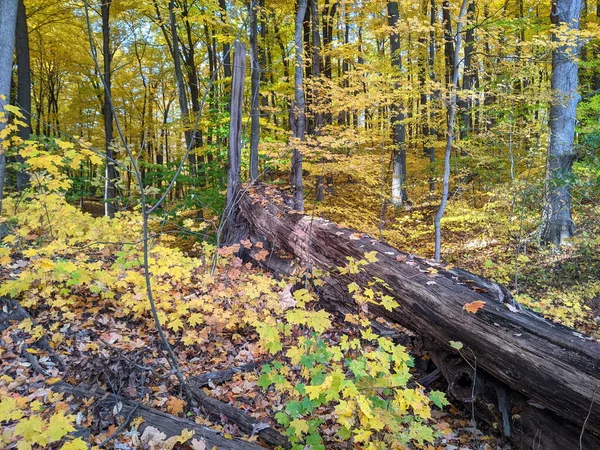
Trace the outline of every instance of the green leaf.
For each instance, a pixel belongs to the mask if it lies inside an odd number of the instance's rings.
[[[464,347],[463,343],[459,341],[451,341],[449,342],[451,347],[459,351]]]
[[[440,409],[450,404],[446,397],[444,392],[439,391],[430,391],[429,395],[430,400]]]

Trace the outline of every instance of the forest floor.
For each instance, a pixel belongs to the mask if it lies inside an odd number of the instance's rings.
[[[61,415],[72,416],[73,436],[81,436],[94,447],[115,434],[106,448],[194,448],[203,448],[199,442],[166,442],[166,436],[155,436],[153,443],[137,431],[140,421],[132,421],[121,428],[125,419],[116,406],[109,414],[100,413],[90,401],[80,401],[53,392],[50,385],[62,379],[76,385],[100,386],[109,393],[118,394],[181,418],[186,418],[220,431],[226,436],[241,437],[261,443],[257,435],[249,437],[228,420],[210,421],[201,409],[187,406],[176,377],[160,344],[155,324],[150,317],[123,307],[123,298],[100,295],[99,291],[76,285],[71,287],[64,305],[53,290],[54,302],[44,303],[44,283],[64,286],[60,281],[39,279],[36,289],[24,294],[24,305],[33,320],[11,317],[7,302],[0,299],[0,399],[14,399],[12,411],[0,401],[0,422],[5,424],[0,437],[0,448],[25,448],[9,436],[15,428],[15,420],[2,422],[2,413],[18,418],[41,417],[38,428],[52,430],[54,420]],[[283,323],[288,284],[224,251],[221,255],[223,260],[214,274],[210,274],[211,261],[203,259],[200,252],[192,259],[191,282],[183,283],[171,278],[163,297],[173,299],[170,307],[163,306],[170,318],[183,302],[196,321],[194,331],[181,333],[176,321],[168,323],[170,339],[185,378],[255,363],[258,369],[237,373],[228,381],[204,388],[207,394],[248,413],[260,421],[284,432],[272,417],[289,401],[285,394],[259,386],[261,365],[272,360],[251,322],[263,320],[267,312],[278,323]],[[521,258],[521,284],[532,307],[554,319],[593,335],[599,334],[597,318],[600,314],[597,280],[600,267],[596,242],[582,240],[560,254],[548,252],[530,245],[525,259]],[[452,404],[441,410],[433,410],[430,422],[440,434],[434,445],[414,444],[415,449],[510,449],[498,432],[475,421],[468,410]],[[470,270],[504,282],[516,268],[501,259],[502,243],[493,243],[474,248],[465,243],[466,235],[454,229],[450,243],[450,258]],[[404,345],[414,360],[413,379],[418,380],[433,370],[419,335],[383,322],[378,328],[383,329],[396,343]],[[103,250],[89,250],[54,260],[93,261],[96,269],[110,271],[119,252],[109,246]],[[13,281],[35,264],[21,249],[11,253],[11,262],[0,267],[0,281]],[[331,409],[322,408],[318,414],[325,419],[320,429],[326,448],[337,449],[348,448],[348,444],[338,439]],[[359,329],[340,317],[324,335],[331,343],[338,343],[345,336],[359,336]],[[599,224],[590,222],[579,228],[583,236],[597,236]],[[171,241],[171,245],[191,250],[189,237]],[[145,294],[139,285],[130,294],[138,301],[145,301]],[[47,440],[48,448],[60,448],[66,432],[55,441]],[[431,387],[444,391],[443,381],[437,380]],[[39,362],[38,368],[26,354],[33,355]],[[38,345],[45,339],[49,348]]]

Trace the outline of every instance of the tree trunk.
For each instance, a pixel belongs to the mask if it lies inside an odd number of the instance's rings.
[[[434,219],[435,237],[435,259],[438,263],[441,258],[441,220],[444,214],[447,203],[449,190],[450,168],[450,160],[454,137],[454,124],[457,99],[456,94],[458,82],[458,71],[461,40],[462,25],[466,14],[467,4],[467,0],[463,0],[458,19],[457,26],[456,42],[455,47],[453,44],[454,52],[451,83],[448,87],[449,91],[448,96],[448,117],[445,154],[442,196],[439,208]]]
[[[189,124],[189,109],[186,90],[184,85],[183,72],[181,65],[179,39],[176,21],[175,12],[176,5],[174,0],[169,0],[169,20],[171,31],[171,35],[173,52],[172,56],[174,61],[174,66],[176,77],[178,97],[180,110],[184,127],[185,140],[187,149],[192,148],[192,133]],[[188,161],[190,166],[191,175],[195,175],[194,159],[190,153]]]
[[[405,116],[402,110],[402,105],[398,102],[392,106],[393,152],[393,169],[391,202],[396,207],[401,206],[407,199],[406,186],[406,128],[404,122]],[[396,72],[396,76],[400,77],[402,70],[402,60],[400,50],[400,41],[397,29],[399,18],[398,2],[388,2],[387,6],[389,26],[393,28],[390,37],[390,47],[392,66]],[[400,84],[396,82],[394,87],[399,88]]]
[[[258,177],[258,165],[259,161],[258,154],[258,148],[260,136],[260,91],[261,69],[259,62],[258,45],[258,29],[257,10],[258,6],[251,0],[249,5],[250,23],[250,40],[251,62],[251,126],[250,149],[250,178],[255,181]]]
[[[551,86],[553,94],[550,110],[549,126],[550,138],[547,154],[546,189],[541,228],[541,239],[543,243],[558,245],[574,235],[575,227],[571,215],[571,194],[570,181],[575,153],[573,146],[576,120],[576,108],[581,96],[577,93],[578,83],[578,67],[577,56],[580,44],[571,38],[566,42],[566,37],[553,35],[553,42],[557,43],[552,52],[552,73]],[[573,30],[578,30],[581,7],[581,0],[552,0],[551,22],[557,26],[566,26]]]
[[[304,90],[303,37],[303,24],[307,8],[307,0],[298,0],[295,23],[295,69],[294,82],[295,100],[290,114],[291,118],[293,135],[297,140],[301,142],[305,140],[306,126],[306,107]],[[304,211],[303,187],[302,172],[302,152],[295,146],[293,150],[291,165],[291,185],[294,201],[294,206],[297,211]]]
[[[471,0],[468,5],[467,14],[468,28],[465,34],[464,62],[463,71],[463,81],[462,90],[466,92],[461,99],[461,110],[462,126],[460,136],[461,140],[466,139],[469,135],[472,129],[472,120],[471,116],[472,100],[472,95],[469,91],[474,88],[475,74],[473,66],[473,58],[475,38],[475,29],[474,25],[475,13],[475,1]],[[463,155],[466,154],[463,149]]]
[[[31,72],[30,61],[29,38],[25,5],[23,0],[19,0],[16,27],[15,44],[16,48],[17,70],[17,76],[18,80],[17,89],[17,102],[24,115],[23,121],[26,125],[19,128],[19,137],[24,140],[30,139],[31,133],[31,110],[32,106],[31,97]],[[16,177],[17,191],[22,192],[29,184],[29,174],[21,168],[17,172]],[[23,158],[17,154],[16,159],[18,163],[23,163]]]
[[[413,330],[442,347],[445,352],[454,353],[449,341],[460,341],[464,347],[457,357],[470,363],[459,377],[449,377],[455,384],[456,392],[465,396],[473,403],[470,392],[483,396],[483,377],[490,381],[485,386],[496,386],[497,414],[508,413],[509,429],[504,431],[523,448],[568,449],[579,448],[579,438],[582,433],[583,449],[600,449],[600,403],[597,397],[600,384],[600,347],[593,339],[585,337],[573,330],[550,322],[520,307],[504,287],[460,269],[452,268],[399,251],[373,238],[322,219],[316,219],[293,212],[280,201],[270,201],[262,187],[249,190],[240,202],[241,214],[247,220],[252,239],[263,241],[268,250],[275,248],[299,258],[301,267],[324,270],[323,285],[318,288],[322,305],[338,311],[356,310],[357,306],[348,291],[348,285],[354,282],[361,286],[371,286],[373,280],[379,279],[381,293],[393,297],[398,304],[390,310],[375,304],[367,304],[370,313]],[[377,261],[363,265],[358,273],[335,269],[347,266],[349,257],[361,261],[367,252],[374,252]],[[476,301],[484,302],[484,306],[475,314],[465,311],[465,305]],[[272,253],[267,261],[285,260]],[[483,404],[484,409],[495,407]]]
[[[105,139],[106,168],[105,171],[105,192],[104,196],[105,206],[105,215],[109,217],[113,217],[116,211],[115,203],[116,197],[116,188],[115,183],[117,179],[117,174],[115,165],[111,161],[114,157],[112,145],[113,145],[113,124],[112,85],[112,78],[111,67],[113,55],[110,46],[110,11],[112,0],[104,0],[101,4],[102,31],[103,41],[103,58],[104,100],[103,108]]]
[[[18,5],[18,0],[3,0],[0,4],[0,42],[3,42],[0,46],[0,115],[5,115],[5,120],[8,114],[3,108],[10,103],[10,92],[13,61],[13,56]],[[4,185],[6,173],[6,160],[5,149],[0,140],[0,214],[2,211],[2,203],[4,191]],[[0,119],[0,133],[6,128],[6,121]]]

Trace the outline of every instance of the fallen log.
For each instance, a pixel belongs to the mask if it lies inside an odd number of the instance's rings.
[[[119,414],[127,416],[133,412],[132,417],[141,417],[145,420],[140,426],[140,433],[148,426],[152,426],[158,429],[168,437],[180,435],[184,429],[194,431],[197,439],[203,439],[208,449],[215,448],[225,450],[259,450],[264,448],[256,444],[236,438],[228,439],[214,430],[197,424],[189,420],[179,418],[143,405],[140,405],[135,401],[111,394],[98,388],[89,389],[75,386],[64,382],[59,382],[51,386],[52,390],[64,393],[80,399],[95,398],[94,406],[101,411],[112,411],[115,404],[120,403],[121,407]]]
[[[400,305],[390,311],[380,306],[369,304],[369,312],[418,332],[451,354],[456,352],[450,345],[450,341],[461,341],[465,347],[459,357],[476,366],[479,375],[521,395],[520,400],[511,395],[495,394],[499,415],[510,411],[512,421],[518,410],[520,415],[529,414],[520,404],[521,400],[537,405],[540,414],[549,416],[549,420],[531,419],[528,424],[539,424],[540,428],[507,430],[505,417],[501,422],[506,434],[521,446],[549,449],[581,448],[590,449],[600,448],[600,344],[572,329],[552,323],[521,307],[513,300],[507,289],[491,281],[459,269],[455,269],[405,253],[357,231],[343,228],[326,220],[297,213],[287,206],[281,193],[272,187],[259,185],[248,190],[239,205],[241,215],[247,223],[251,240],[262,242],[273,253],[265,260],[284,261],[273,249],[292,255],[306,268],[325,270],[324,284],[320,289],[321,303],[332,310],[344,310],[357,308],[348,291],[348,285],[353,282],[365,286],[376,278],[384,281],[379,284],[382,293],[393,296]],[[358,274],[337,269],[347,265],[349,257],[360,261],[367,252],[374,252],[378,260],[362,267]],[[485,302],[485,306],[475,314],[465,312],[464,305],[475,301]],[[555,445],[548,436],[562,432],[567,446]],[[547,427],[556,427],[561,423],[570,424],[552,432]],[[448,371],[440,367],[444,375],[450,376]],[[581,447],[579,436],[583,435]]]

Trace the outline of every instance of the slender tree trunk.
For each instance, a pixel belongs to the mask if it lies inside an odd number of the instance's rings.
[[[564,36],[553,35],[553,41],[557,44],[552,53],[552,74],[551,85],[553,98],[551,102],[549,124],[550,140],[547,153],[546,192],[542,216],[541,239],[543,243],[558,245],[574,235],[575,227],[571,215],[571,194],[570,181],[575,153],[573,145],[576,120],[576,108],[581,96],[577,93],[578,83],[578,65],[577,58],[580,45],[571,38],[566,41]],[[557,26],[566,26],[573,30],[578,30],[582,3],[581,0],[552,0],[551,22]]]
[[[454,39],[451,18],[451,6],[449,0],[444,0],[442,3],[442,18],[444,34],[444,42],[446,74],[446,84],[449,85],[452,83],[452,73],[453,69],[455,52],[454,47]]]
[[[0,2],[0,42],[3,42],[0,46],[0,115],[8,115],[4,107],[10,103],[10,92],[13,60],[13,56],[18,5],[18,0],[4,0]],[[2,204],[5,178],[6,174],[6,160],[5,149],[0,140],[0,214],[2,211]],[[0,133],[6,128],[6,122],[0,119]]]
[[[461,100],[461,105],[462,126],[460,136],[461,140],[466,139],[469,135],[472,129],[472,122],[471,113],[472,103],[471,99],[472,95],[469,91],[474,88],[475,75],[473,65],[473,59],[475,36],[475,29],[473,24],[475,13],[475,1],[471,0],[468,5],[467,13],[468,27],[465,34],[464,63],[463,70],[463,83],[462,90],[466,91],[464,96]]]
[[[313,82],[313,89],[312,98],[313,106],[317,109],[313,112],[314,118],[314,130],[317,136],[324,124],[322,113],[319,111],[320,107],[320,97],[321,99],[320,89],[321,83],[319,79],[321,75],[321,54],[320,50],[321,44],[321,40],[319,28],[319,18],[318,1],[314,0],[311,3],[311,18],[312,40],[311,52],[312,56],[311,75]]]
[[[293,135],[298,141],[304,141],[306,130],[306,107],[304,89],[303,26],[307,8],[307,0],[298,0],[295,23],[295,69],[294,74],[295,100],[290,114],[291,118]],[[293,150],[291,165],[291,184],[294,201],[294,209],[300,211],[304,211],[303,187],[302,172],[302,154],[296,146]]]
[[[169,13],[173,53],[174,67],[176,76],[177,86],[179,105],[184,126],[184,132],[186,145],[187,149],[192,147],[192,135],[189,124],[189,109],[186,90],[184,85],[183,72],[181,64],[179,38],[176,21],[175,12],[176,5],[174,0],[169,0]],[[190,170],[192,174],[195,174],[193,158],[189,158]]]
[[[427,131],[427,143],[426,151],[429,156],[430,167],[429,190],[432,195],[435,190],[435,181],[433,164],[435,163],[435,146],[434,139],[436,139],[438,134],[433,124],[435,118],[433,101],[438,99],[440,95],[439,89],[436,89],[431,95],[429,99],[428,109],[429,111]],[[435,67],[436,48],[435,31],[436,18],[437,10],[435,0],[431,0],[429,13],[430,19],[430,25],[431,29],[429,35],[428,58],[428,72],[430,81],[434,84],[436,82]]]
[[[105,215],[109,217],[113,217],[116,210],[115,204],[116,194],[116,188],[115,184],[117,177],[116,167],[110,160],[114,158],[112,146],[113,144],[113,120],[112,95],[112,75],[111,71],[112,55],[110,44],[110,11],[112,0],[103,0],[101,7],[103,46],[104,105],[103,106],[105,135],[105,152],[107,157],[105,175]]]
[[[251,126],[250,149],[250,178],[255,181],[258,177],[258,166],[259,162],[258,153],[258,148],[260,136],[260,91],[261,69],[259,61],[258,46],[258,29],[257,10],[258,6],[251,0],[249,5],[250,23],[250,40],[251,62]]]
[[[391,202],[396,207],[401,206],[407,199],[406,186],[406,128],[404,122],[405,116],[402,110],[402,105],[398,102],[392,106],[393,152],[393,167],[392,190]],[[390,39],[390,48],[392,65],[396,71],[396,76],[400,76],[402,69],[402,61],[400,51],[400,41],[397,29],[399,18],[398,2],[388,2],[387,7],[389,24],[392,28]],[[396,81],[396,88],[400,84]]]
[[[23,121],[26,125],[19,128],[19,137],[24,140],[29,140],[31,133],[31,111],[32,107],[31,96],[31,72],[30,61],[29,38],[25,5],[23,0],[19,0],[16,28],[15,42],[17,61],[17,75],[18,79],[17,90],[17,102],[24,114],[24,119]],[[16,174],[17,190],[21,193],[29,184],[29,175],[25,170],[19,169]],[[23,163],[23,158],[18,154],[16,158],[18,163]]]
[[[456,42],[454,46],[454,53],[452,67],[452,78],[449,86],[448,113],[448,118],[445,153],[444,166],[443,188],[440,206],[434,220],[435,236],[435,261],[439,262],[441,258],[441,220],[444,214],[447,204],[449,188],[450,170],[450,159],[454,136],[454,122],[456,111],[456,102],[457,104],[456,94],[458,82],[459,68],[459,60],[461,41],[462,26],[467,10],[467,0],[463,0],[458,20],[457,27]]]
[[[195,118],[199,113],[200,108],[198,72],[195,55],[195,43],[193,37],[192,25],[189,19],[189,5],[184,1],[182,11],[187,39],[187,50],[185,51],[184,62],[186,69],[192,109],[192,116]],[[192,176],[194,177],[193,182],[196,186],[197,182],[198,170],[197,157],[193,150],[189,155],[189,162]],[[191,134],[190,139],[192,142],[192,148],[196,149],[202,146],[202,136],[197,129],[195,134],[191,129],[190,131]],[[192,123],[189,124],[190,128],[192,127]]]

